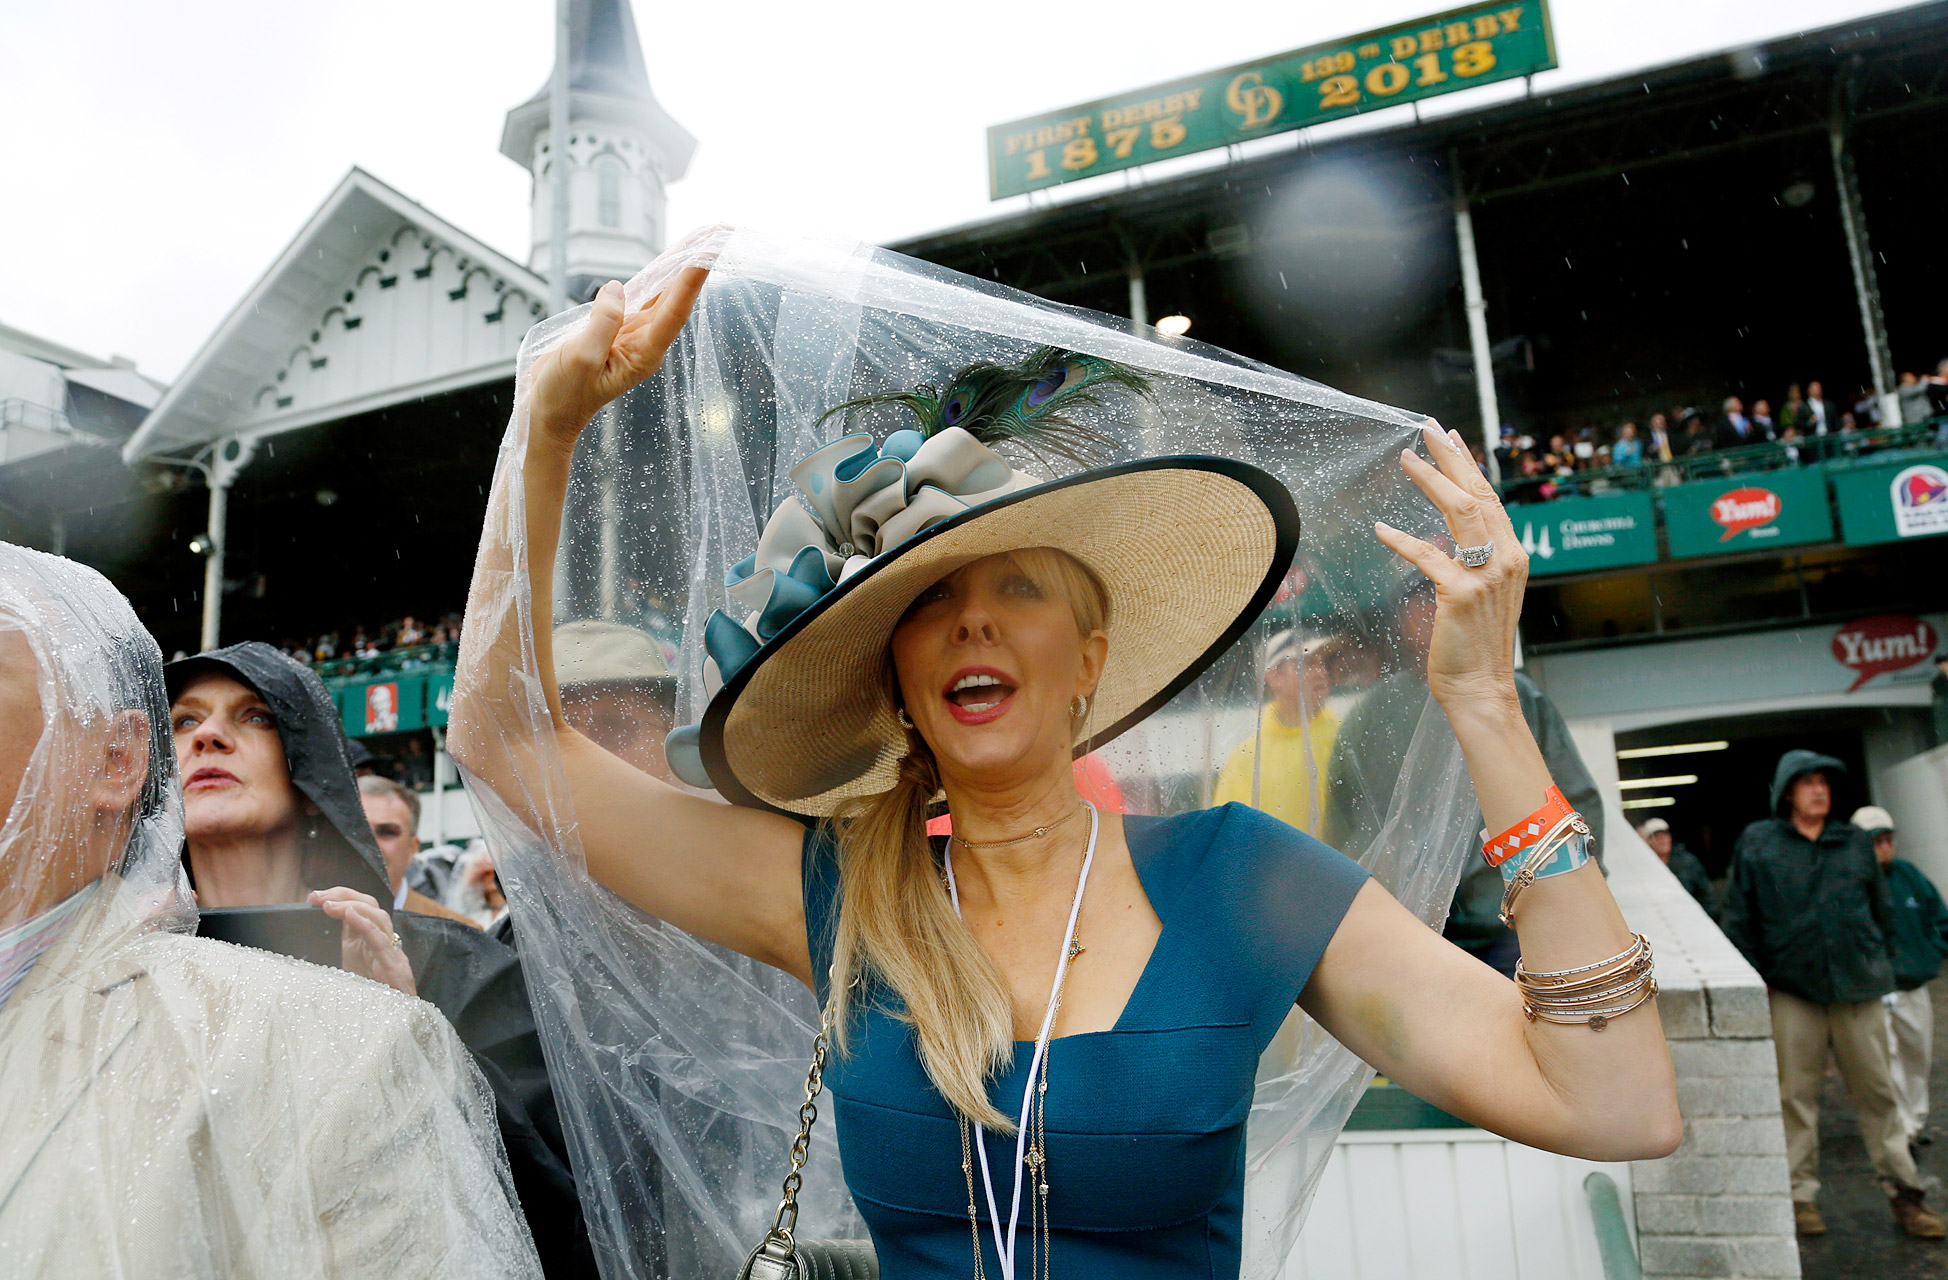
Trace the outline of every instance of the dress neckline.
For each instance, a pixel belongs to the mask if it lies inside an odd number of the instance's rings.
[[[1140,884],[1151,908],[1159,918],[1161,929],[1149,955],[1116,1020],[1107,1029],[1072,1033],[1051,1037],[1050,1047],[1063,1042],[1127,1033],[1131,1029],[1127,1024],[1152,982],[1152,975],[1157,970],[1159,957],[1171,936],[1176,900],[1182,893],[1170,893],[1168,902],[1159,906],[1157,852],[1160,842],[1155,837],[1157,830],[1166,820],[1152,816],[1121,814],[1125,840]],[[1017,1040],[1015,1046],[1033,1046],[1034,1042]],[[1021,1055],[1017,1052],[1016,1061],[1021,1062]]]

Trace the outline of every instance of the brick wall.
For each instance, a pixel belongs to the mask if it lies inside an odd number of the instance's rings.
[[[1632,928],[1647,935],[1655,950],[1660,1010],[1676,1068],[1686,1135],[1678,1151],[1666,1159],[1633,1163],[1634,1205],[1643,1275],[1654,1280],[1737,1277],[1743,1280],[1797,1280],[1801,1273],[1793,1223],[1768,1008],[1763,983],[1703,911],[1631,830],[1621,811],[1608,813],[1607,865],[1613,890]]]

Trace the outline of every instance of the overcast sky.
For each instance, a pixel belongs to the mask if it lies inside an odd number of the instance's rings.
[[[128,354],[149,374],[171,380],[348,169],[358,164],[491,246],[527,258],[529,174],[496,151],[504,113],[543,84],[551,62],[551,0],[336,0],[307,4],[236,0],[0,2],[0,175],[0,321],[97,354]],[[869,1],[678,4],[635,0],[646,59],[658,98],[701,142],[689,175],[672,190],[670,227],[721,220],[887,241],[1019,208],[987,202],[983,130],[989,125],[1444,9],[1443,0],[1236,0],[1208,6],[1147,0],[991,0],[988,4]],[[1536,78],[1539,91],[1813,28],[1895,6],[1858,0],[1556,0],[1553,11],[1560,69]],[[1438,109],[1468,109],[1521,91],[1519,82],[1450,94]],[[1405,106],[1329,128],[1370,128],[1398,122]]]

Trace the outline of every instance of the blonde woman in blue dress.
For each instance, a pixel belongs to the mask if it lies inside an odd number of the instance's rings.
[[[1457,555],[1381,523],[1373,535],[1433,581],[1439,599],[1426,676],[1458,740],[1488,825],[1514,869],[1509,899],[1531,985],[1519,988],[1440,938],[1352,861],[1276,820],[1237,805],[1156,819],[1097,812],[1077,797],[1072,761],[1081,743],[1140,720],[1226,648],[1266,603],[1291,556],[1297,523],[1289,493],[1257,469],[1211,457],[1127,463],[1038,484],[980,443],[998,415],[977,378],[916,404],[927,430],[822,449],[794,471],[803,495],[780,506],[732,587],[753,621],[713,620],[708,645],[720,684],[700,727],[672,738],[670,755],[737,804],[697,797],[634,770],[569,727],[552,677],[553,567],[574,445],[593,415],[657,369],[706,280],[695,268],[639,309],[607,285],[582,326],[533,367],[519,507],[492,508],[468,618],[485,617],[525,535],[530,615],[468,633],[451,741],[467,769],[498,792],[516,791],[522,751],[497,737],[491,701],[521,669],[522,629],[531,635],[589,874],[628,903],[691,934],[780,969],[816,990],[834,1031],[827,1084],[848,1187],[870,1229],[883,1276],[1237,1277],[1246,1126],[1258,1059],[1294,1003],[1384,1075],[1468,1122],[1544,1150],[1607,1162],[1661,1157],[1682,1137],[1672,1066],[1656,1013],[1647,949],[1630,931],[1564,810],[1516,700],[1510,665],[1527,561],[1498,499],[1454,435],[1432,428],[1398,463],[1444,518]],[[1142,395],[1107,362],[1044,350],[1022,369],[1016,409],[1067,396]],[[939,793],[954,821],[951,840],[929,842],[923,826]]]

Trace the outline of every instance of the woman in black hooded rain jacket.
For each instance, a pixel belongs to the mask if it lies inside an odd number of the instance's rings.
[[[514,1181],[548,1276],[594,1276],[596,1272],[518,956],[513,948],[453,919],[404,911],[383,912],[393,899],[384,862],[365,815],[337,707],[315,673],[263,642],[246,642],[180,659],[165,666],[174,736],[191,815],[183,860],[192,880],[217,875],[222,853],[199,842],[194,810],[205,801],[195,776],[205,769],[227,770],[237,758],[237,743],[223,739],[258,730],[249,722],[228,733],[198,732],[197,713],[209,699],[198,692],[237,686],[255,697],[236,701],[235,718],[246,721],[257,701],[272,723],[290,788],[296,789],[297,886],[261,901],[223,901],[209,905],[271,905],[275,900],[303,901],[307,892],[320,891],[363,917],[346,928],[346,968],[403,987],[385,968],[390,941],[377,922],[382,917],[396,934],[412,990],[447,1016],[491,1084]],[[246,816],[228,826],[248,830],[252,814],[261,827],[294,818],[287,805],[280,814],[276,777],[256,788],[270,798],[239,796]],[[342,906],[331,914],[342,920],[353,911]]]

